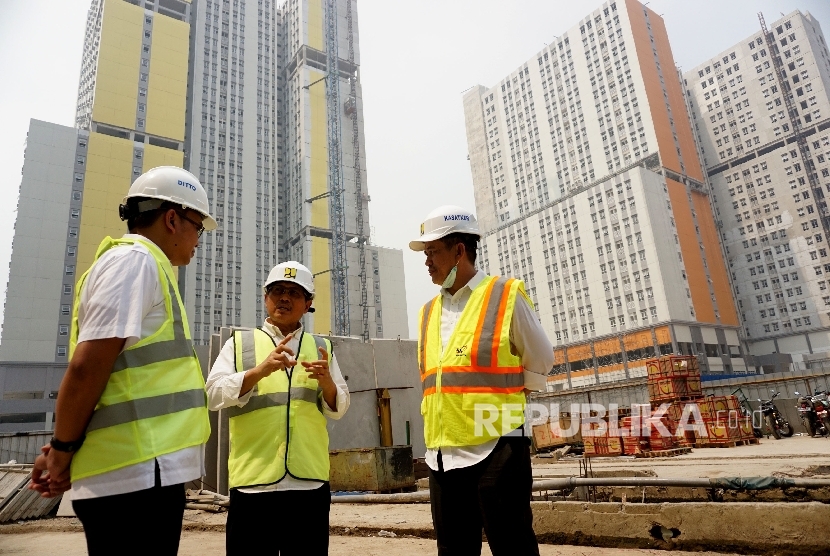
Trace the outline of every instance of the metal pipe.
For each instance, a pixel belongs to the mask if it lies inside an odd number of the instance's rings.
[[[368,503],[381,504],[430,502],[430,495],[428,489],[415,492],[409,493],[381,494],[368,494],[332,496],[331,503]]]
[[[814,479],[763,477],[699,478],[616,477],[612,478],[593,478],[567,477],[534,481],[531,491],[556,490],[568,490],[583,486],[618,487],[664,487],[713,488],[729,490],[758,490],[776,488],[830,488],[830,479]],[[332,496],[331,503],[416,503],[429,501],[429,490],[424,490],[411,493],[385,494],[368,494]]]

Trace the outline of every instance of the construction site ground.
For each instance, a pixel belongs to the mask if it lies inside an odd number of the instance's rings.
[[[740,446],[732,448],[694,448],[691,453],[667,458],[636,458],[632,456],[591,458],[592,470],[606,473],[631,471],[652,472],[658,477],[668,478],[777,476],[782,477],[802,477],[806,473],[815,474],[815,466],[830,465],[830,438],[810,438],[806,436],[795,436],[779,440],[762,438],[758,445]],[[579,458],[566,456],[557,461],[540,454],[533,460],[533,478],[579,476]],[[830,468],[823,473],[830,475]]]
[[[782,497],[779,490],[771,499],[726,497],[724,501],[710,502],[704,489],[680,489],[665,503],[666,489],[609,490],[594,503],[553,498],[533,503],[534,525],[541,544],[541,555],[606,555],[683,554],[682,550],[713,554],[776,554],[785,555],[830,553],[827,525],[830,521],[830,503]],[[663,477],[781,476],[830,478],[830,439],[796,437],[780,440],[764,439],[757,445],[732,448],[694,449],[692,453],[665,459],[636,459],[629,457],[594,458],[591,465],[596,476],[621,476],[644,475]],[[411,554],[436,554],[429,504],[336,504],[331,505],[331,555],[373,554],[388,556]],[[63,555],[85,554],[82,526],[76,517],[43,519],[0,525],[0,554],[50,555],[59,544]],[[186,510],[181,555],[223,554],[226,514]],[[534,477],[539,478],[579,475],[579,458],[567,456],[561,459],[534,457]],[[654,537],[654,525],[677,530],[678,537],[668,540]]]

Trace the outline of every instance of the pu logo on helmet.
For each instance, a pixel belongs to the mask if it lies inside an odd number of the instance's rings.
[[[297,274],[297,269],[295,268],[285,268],[284,274],[284,278],[288,278],[295,279]]]
[[[470,216],[468,215],[459,214],[456,214],[452,215],[445,215],[444,217],[444,221],[470,221]]]
[[[420,235],[424,235],[425,227],[423,222],[420,226]]]
[[[468,347],[469,346],[465,345],[458,348],[456,348],[456,356],[459,357],[463,357],[467,355],[467,351]]]
[[[178,185],[188,188],[193,191],[197,191],[197,190],[196,186],[190,183],[186,182],[182,180],[178,180]]]

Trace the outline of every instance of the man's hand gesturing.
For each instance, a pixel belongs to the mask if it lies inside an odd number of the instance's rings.
[[[260,368],[261,379],[267,377],[275,371],[295,366],[297,362],[294,358],[294,352],[287,347],[287,343],[293,338],[293,334],[290,333],[283,338],[269,355],[257,368]]]
[[[276,371],[295,366],[297,362],[294,357],[294,352],[287,347],[287,343],[293,338],[293,334],[288,333],[277,345],[267,358],[254,368],[246,371],[240,391],[239,395],[240,397],[248,393],[261,380],[269,376]]]

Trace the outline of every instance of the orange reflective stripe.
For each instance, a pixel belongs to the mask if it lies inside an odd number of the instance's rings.
[[[442,386],[441,394],[466,394],[473,393],[496,394],[514,394],[522,392],[524,390],[524,386],[507,387],[446,387]]]
[[[482,302],[482,306],[486,308],[480,312],[476,332],[474,336],[471,354],[471,367],[490,366],[488,361],[487,365],[482,365],[481,360],[482,351],[481,346],[482,338],[485,328],[485,324],[487,320],[487,314],[491,304],[491,298],[493,294],[493,289],[498,279],[494,278],[487,287]]]
[[[433,373],[433,374],[426,375],[422,377],[422,386],[425,391],[430,388],[436,388],[436,383],[437,375]]]
[[[503,285],[499,303],[496,321],[493,326],[494,332],[494,336],[492,342],[492,361],[494,366],[498,366],[498,351],[500,346],[504,320],[506,313],[508,301],[510,297],[510,290],[515,279],[506,279]]]
[[[476,367],[492,367],[498,364],[498,350],[501,339],[501,330],[507,303],[509,299],[509,290],[508,286],[513,280],[503,277],[499,277],[492,280],[488,287],[483,304],[485,308],[480,314],[477,333],[473,343],[473,353],[471,357],[471,366]]]

